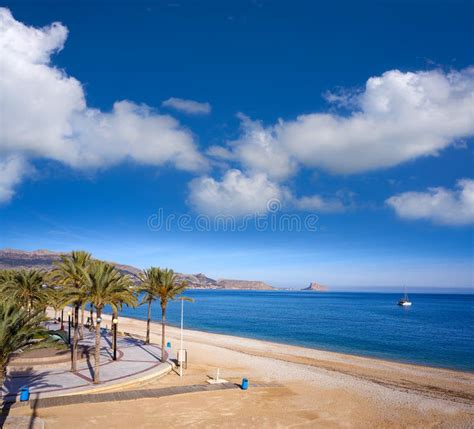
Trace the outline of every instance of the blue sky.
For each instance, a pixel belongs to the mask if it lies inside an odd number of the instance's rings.
[[[472,2],[415,1],[303,2],[238,1],[234,2],[112,2],[6,1],[0,23],[4,38],[0,83],[2,126],[0,141],[0,247],[60,250],[87,249],[100,258],[146,267],[151,265],[168,266],[182,272],[203,272],[212,277],[264,280],[276,286],[301,287],[314,280],[334,288],[374,286],[472,287],[474,200],[473,150],[474,118],[472,103],[474,92]],[[317,215],[316,230],[257,229],[252,221],[244,231],[183,231],[175,221],[169,230],[151,231],[148,220],[162,208],[164,215],[189,216],[193,224],[197,217],[233,216],[237,224],[245,216],[294,216],[301,220]],[[269,201],[278,200],[279,213],[268,212]]]

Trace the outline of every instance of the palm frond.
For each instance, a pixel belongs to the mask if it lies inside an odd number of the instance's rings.
[[[30,314],[23,308],[12,302],[0,302],[0,366],[4,368],[8,362],[10,355],[20,348],[28,344],[33,337],[44,334],[45,330],[40,324],[44,319],[43,311],[36,311]]]

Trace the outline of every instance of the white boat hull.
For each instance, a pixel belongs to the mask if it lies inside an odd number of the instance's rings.
[[[411,306],[412,304],[409,300],[406,290],[406,287],[404,287],[404,296],[399,300],[398,305],[401,306]]]

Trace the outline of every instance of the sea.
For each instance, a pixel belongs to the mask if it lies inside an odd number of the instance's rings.
[[[474,295],[448,294],[411,294],[410,299],[413,304],[410,308],[397,306],[401,294],[381,293],[330,292],[325,293],[280,291],[204,290],[189,290],[184,294],[194,302],[184,302],[184,328],[271,341],[279,343],[417,364],[474,372]],[[168,304],[167,318],[169,325],[180,326],[180,301]],[[146,319],[147,309],[145,305],[135,308],[124,308],[120,313],[125,316]],[[161,321],[160,303],[155,302],[152,307],[152,320]]]

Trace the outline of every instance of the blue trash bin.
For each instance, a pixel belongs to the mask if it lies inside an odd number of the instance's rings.
[[[167,342],[167,343],[166,347],[169,348],[171,348],[171,342]]]
[[[28,401],[30,396],[29,389],[28,387],[24,387],[20,389],[20,401]]]
[[[242,390],[247,390],[248,388],[248,379],[243,377],[241,386]]]

